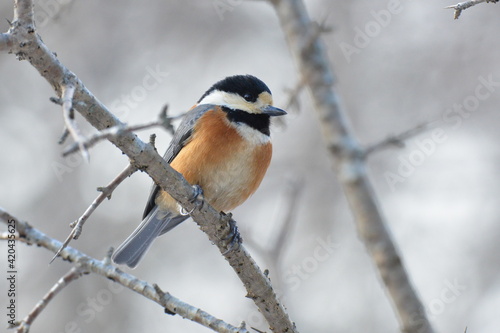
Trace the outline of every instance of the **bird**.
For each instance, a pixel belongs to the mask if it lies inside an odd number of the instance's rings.
[[[191,184],[201,189],[203,196],[208,203],[218,211],[225,212],[231,211],[249,198],[258,188],[270,164],[272,153],[272,146],[270,138],[270,117],[282,116],[288,113],[274,106],[271,91],[265,83],[256,77],[248,74],[227,77],[212,85],[186,114],[176,130],[163,158]],[[143,220],[128,238],[117,248],[112,257],[115,264],[125,264],[131,268],[135,268],[156,238],[171,230],[189,217],[171,196],[154,183],[143,214]]]

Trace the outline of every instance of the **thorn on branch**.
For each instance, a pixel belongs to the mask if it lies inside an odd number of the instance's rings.
[[[97,189],[95,189],[99,192],[103,192],[102,193],[107,196],[105,197],[109,200],[110,200],[112,195],[112,191],[110,191],[108,187],[97,187]]]
[[[67,128],[65,127],[64,126],[63,132],[59,140],[58,139],[58,144],[63,144],[66,140],[70,133],[69,132]]]
[[[150,135],[149,142],[155,149],[156,150],[155,142],[156,138],[156,134],[154,133]]]
[[[105,258],[104,256],[103,263],[106,265],[112,265],[112,258],[111,260],[114,251],[114,247],[110,247],[107,252]]]
[[[62,105],[62,100],[60,98],[56,97],[50,97],[49,100],[53,103],[57,105],[61,105],[60,106]]]
[[[177,313],[173,312],[167,308],[167,304],[166,297],[169,297],[170,295],[168,292],[166,293],[162,291],[160,287],[156,284],[153,284],[153,286],[155,290],[158,295],[160,302],[160,304],[164,307],[164,311],[166,314],[173,315],[177,315],[175,314]]]

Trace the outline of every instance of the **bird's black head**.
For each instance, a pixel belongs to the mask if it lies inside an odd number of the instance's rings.
[[[253,114],[265,114],[271,116],[277,116],[286,114],[286,112],[272,106],[273,102],[271,92],[267,85],[259,79],[251,75],[234,75],[226,78],[214,84],[210,89],[205,92],[198,102],[198,104],[211,104],[223,106],[233,110],[238,110]]]
[[[213,93],[214,91],[218,91],[232,94],[236,94],[244,98],[248,102],[254,102],[257,100],[260,93],[265,92],[271,94],[270,90],[264,82],[254,76],[250,75],[234,75],[236,76],[231,76],[217,82],[208,90],[205,93],[200,99],[198,103],[202,101],[206,97]]]

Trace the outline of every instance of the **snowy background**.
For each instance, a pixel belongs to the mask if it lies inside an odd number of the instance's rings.
[[[453,11],[442,8],[455,2],[439,0],[407,1],[356,0],[348,1],[307,0],[310,16],[331,26],[334,32],[323,36],[338,82],[338,89],[357,137],[365,146],[428,121],[434,128],[410,140],[405,148],[386,150],[369,158],[370,176],[391,231],[432,322],[438,332],[467,332],[496,333],[500,329],[499,236],[500,196],[499,143],[500,68],[498,64],[499,5],[481,4],[465,11],[459,20],[453,20]],[[121,119],[132,124],[153,120],[166,102],[174,115],[190,108],[210,85],[228,75],[249,73],[259,77],[272,89],[276,105],[283,108],[288,98],[286,90],[294,87],[298,77],[272,7],[263,1],[99,1],[39,0],[36,6],[39,33],[48,46],[68,68],[75,72],[88,88]],[[300,332],[398,332],[398,323],[372,264],[356,234],[352,216],[333,173],[308,96],[303,93],[299,109],[291,109],[284,123],[273,126],[274,158],[258,193],[233,212],[247,246],[262,268],[269,268],[271,278]],[[92,149],[90,165],[77,156],[63,160],[58,142],[63,126],[60,108],[48,101],[55,92],[27,62],[18,62],[13,55],[0,54],[0,206],[55,238],[63,241],[70,231],[68,224],[79,217],[96,196],[96,187],[105,185],[127,165],[127,159],[107,141]],[[235,274],[191,219],[156,241],[145,260],[131,274],[157,284],[173,295],[237,326],[242,321],[261,330],[268,329]],[[205,328],[176,316],[165,315],[159,306],[98,276],[88,275],[66,288],[36,320],[30,332],[208,332]],[[70,245],[96,258],[102,258],[110,246],[118,246],[140,221],[151,183],[146,175],[138,172],[119,187],[111,200],[103,203],[85,226],[82,237]],[[24,316],[70,266],[59,259],[48,265],[53,253],[19,243],[18,320]],[[279,265],[255,246],[268,248],[274,240],[286,190],[293,179],[304,180],[293,226]],[[6,31],[13,12],[11,0],[0,3],[0,31]],[[157,146],[160,152],[168,146],[170,136],[160,128],[138,133],[146,141],[152,132],[158,133]],[[232,4],[224,13],[213,6],[220,2]],[[86,135],[95,131],[79,117]],[[0,264],[6,268],[6,255],[1,255]]]

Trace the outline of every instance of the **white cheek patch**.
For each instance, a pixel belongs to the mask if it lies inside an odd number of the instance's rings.
[[[250,113],[255,113],[251,107],[250,103],[246,102],[242,97],[238,95],[233,93],[229,93],[219,90],[215,90],[201,100],[198,104],[211,104],[215,105],[224,106],[233,109],[237,109],[249,112]]]
[[[222,105],[226,105],[227,93],[217,90],[215,90],[208,95],[203,98],[198,104],[207,104]]]
[[[267,135],[243,123],[235,123],[231,125],[234,126],[239,134],[246,140],[250,143],[254,145],[261,145],[266,144],[270,142],[270,136]]]

